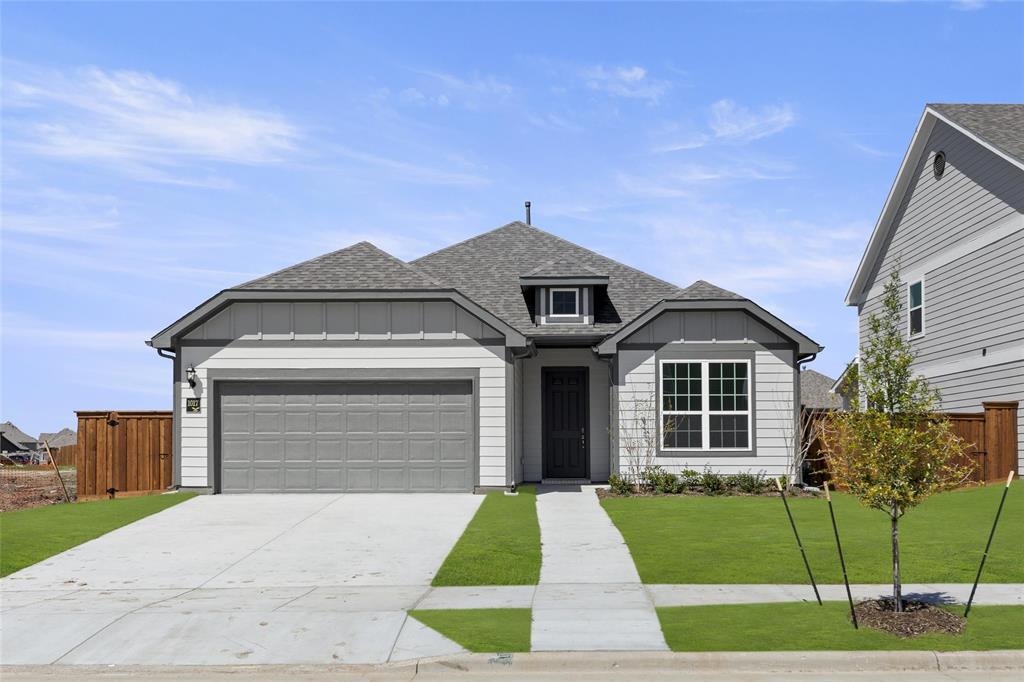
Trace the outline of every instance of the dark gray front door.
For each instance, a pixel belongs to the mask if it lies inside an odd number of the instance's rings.
[[[588,420],[588,370],[584,368],[543,368],[543,417],[542,421],[544,478],[565,478],[576,479],[587,478],[589,473],[587,440],[590,436],[586,431]]]
[[[471,491],[474,484],[475,445],[472,386],[468,381],[350,382],[233,382],[221,384],[219,392],[220,471],[219,490],[225,493],[264,492],[342,492]]]

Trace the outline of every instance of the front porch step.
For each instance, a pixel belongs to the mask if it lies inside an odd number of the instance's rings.
[[[542,479],[542,485],[591,485],[591,480],[589,479]]]

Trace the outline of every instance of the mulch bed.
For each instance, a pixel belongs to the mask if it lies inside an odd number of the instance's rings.
[[[922,602],[904,600],[904,612],[898,613],[893,610],[894,601],[891,597],[860,602],[855,607],[858,623],[862,626],[885,631],[903,638],[913,637],[929,633],[939,633],[957,635],[963,632],[966,623],[962,617],[938,606]]]
[[[628,496],[619,494],[607,488],[599,488],[595,491],[600,499],[611,498],[636,497],[667,497],[690,496],[717,497],[731,496],[750,497],[778,497],[778,491],[774,489],[759,493],[749,493],[736,490],[725,490],[711,494],[707,493],[700,489],[690,489],[677,493],[661,493],[650,491],[635,492]],[[820,492],[807,491],[797,488],[785,491],[788,498],[802,498],[819,497],[824,494]]]
[[[26,468],[10,472],[0,471],[0,512],[4,512],[61,503],[65,503],[64,493],[55,473],[50,469],[40,469],[34,470]],[[75,499],[76,483],[74,471],[61,471],[73,501]]]

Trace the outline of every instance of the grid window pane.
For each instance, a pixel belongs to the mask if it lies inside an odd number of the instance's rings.
[[[702,448],[701,415],[663,415],[663,448]]]
[[[573,290],[555,290],[551,292],[551,315],[578,315],[577,304],[577,291]]]
[[[748,409],[748,382],[746,378],[747,368],[746,363],[711,363],[709,367],[709,376],[714,377],[718,375],[718,379],[713,378],[709,380],[709,406],[711,412],[719,412],[744,411]]]
[[[746,449],[749,444],[749,415],[711,415],[709,427],[710,431],[709,436],[710,448],[715,449]]]
[[[701,411],[701,365],[697,363],[663,363],[662,395],[662,410],[667,411]]]

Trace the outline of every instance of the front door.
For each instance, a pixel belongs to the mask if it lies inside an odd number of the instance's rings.
[[[588,368],[543,368],[542,422],[544,478],[586,479],[589,474],[587,441],[592,435],[587,433],[588,419]]]

